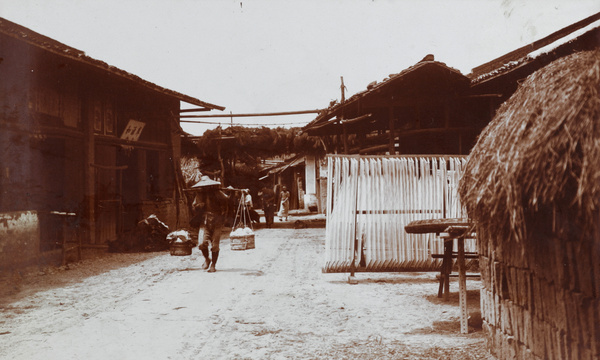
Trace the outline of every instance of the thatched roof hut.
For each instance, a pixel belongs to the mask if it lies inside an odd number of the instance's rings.
[[[460,196],[470,215],[476,222],[483,288],[481,294],[483,324],[491,351],[500,359],[528,358],[537,359],[600,359],[600,220],[600,50],[576,53],[557,60],[529,76],[510,99],[501,106],[493,120],[480,136],[472,152],[459,188]]]
[[[600,50],[589,52],[581,52],[558,60],[530,76],[510,99],[500,107],[494,119],[482,133],[470,156],[470,160],[460,188],[460,194],[471,215],[478,221],[508,236],[516,236],[520,240],[526,233],[527,216],[543,211],[543,207],[550,207],[558,211],[575,211],[573,219],[581,219],[580,225],[593,225],[590,220],[600,207],[600,97]]]

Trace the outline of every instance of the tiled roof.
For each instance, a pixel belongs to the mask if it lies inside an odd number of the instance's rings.
[[[600,12],[589,17],[555,32],[543,38],[481,65],[473,69],[471,74],[467,76],[472,79],[473,85],[498,76],[530,62],[562,46],[574,41],[582,35],[600,27]]]
[[[473,69],[471,74],[465,76],[472,86],[509,72],[514,69],[531,62],[537,58],[545,55],[554,50],[570,43],[587,33],[600,30],[600,12],[553,33],[544,38],[522,47]],[[435,66],[444,68],[457,75],[463,77],[460,71],[447,66],[443,63],[434,61],[433,56],[429,54],[420,62],[396,74],[392,74],[380,83],[374,82],[369,84],[366,90],[357,93],[342,103],[333,100],[328,108],[319,113],[317,117],[303,128],[304,130],[321,126],[338,114],[341,109],[355,101],[378,91],[382,88],[388,86],[395,81],[425,66]]]
[[[423,60],[412,66],[407,68],[396,74],[391,74],[381,82],[377,83],[376,81],[369,84],[366,89],[353,95],[349,98],[345,100],[343,104],[336,101],[331,103],[329,107],[321,112],[315,119],[302,128],[306,129],[328,120],[331,118],[343,107],[380,90],[403,78],[409,74],[420,70],[426,67],[434,67],[444,69],[454,74],[458,77],[463,77],[468,83],[468,79],[458,70],[447,66],[445,63],[434,61],[432,55],[427,55]]]
[[[48,37],[40,34],[3,18],[0,18],[0,33],[14,38],[55,54],[80,62],[132,81],[145,87],[172,97],[190,104],[212,109],[224,110],[225,108],[221,106],[208,103],[187,95],[171,90],[167,89],[145,80],[135,75],[88,56],[82,51],[66,45]]]

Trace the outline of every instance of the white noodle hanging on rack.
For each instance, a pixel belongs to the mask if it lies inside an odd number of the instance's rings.
[[[324,272],[351,272],[352,264],[361,271],[378,271],[439,270],[442,260],[430,258],[432,253],[443,253],[443,242],[433,234],[407,234],[403,227],[413,220],[466,217],[466,213],[460,204],[456,190],[466,162],[466,157],[432,156],[356,156],[330,155],[328,159],[326,246]],[[475,240],[466,240],[465,251],[476,251]]]

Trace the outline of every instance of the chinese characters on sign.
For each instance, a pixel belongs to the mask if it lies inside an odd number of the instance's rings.
[[[126,127],[121,136],[121,139],[133,141],[137,141],[139,138],[145,125],[145,123],[131,119],[130,119]]]

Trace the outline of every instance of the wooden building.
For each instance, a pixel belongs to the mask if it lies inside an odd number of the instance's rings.
[[[320,137],[328,154],[382,154],[393,155],[428,154],[465,155],[469,153],[482,129],[490,122],[498,108],[515,92],[523,79],[550,62],[573,52],[589,49],[597,45],[599,41],[596,32],[590,31],[600,16],[595,14],[545,37],[477,67],[470,74],[465,75],[428,55],[416,64],[379,82],[374,81],[363,91],[334,102],[302,129],[310,135]]]
[[[280,193],[283,186],[286,186],[290,194],[289,206],[290,210],[300,209],[304,209],[305,179],[305,157],[300,155],[296,155],[285,161],[283,163],[268,170],[267,177],[270,177],[276,192],[277,203],[279,203]]]
[[[310,123],[303,128],[309,135],[321,137],[328,153],[361,154],[467,154],[474,142],[477,135],[491,117],[490,99],[498,98],[498,94],[472,94],[470,87],[470,78],[434,59],[433,55],[428,55],[420,62],[397,74],[393,74],[380,83],[374,82],[368,85],[367,89],[339,103],[335,103],[321,113]]]
[[[0,263],[5,267],[39,261],[54,254],[66,238],[77,238],[87,245],[103,245],[136,226],[137,222],[152,214],[170,226],[175,227],[188,218],[179,165],[181,129],[179,125],[180,101],[210,110],[223,108],[156,85],[127,72],[85,55],[85,53],[4,19],[0,18],[0,155]],[[21,234],[17,237],[11,236],[15,231]]]
[[[495,102],[496,109],[509,98],[517,90],[520,83],[529,75],[557,59],[579,51],[589,50],[597,47],[600,42],[597,29],[597,22],[600,18],[600,12],[557,31],[547,36],[476,67],[472,71],[468,76],[471,80],[471,86],[473,93],[480,94],[492,92],[501,95]]]

